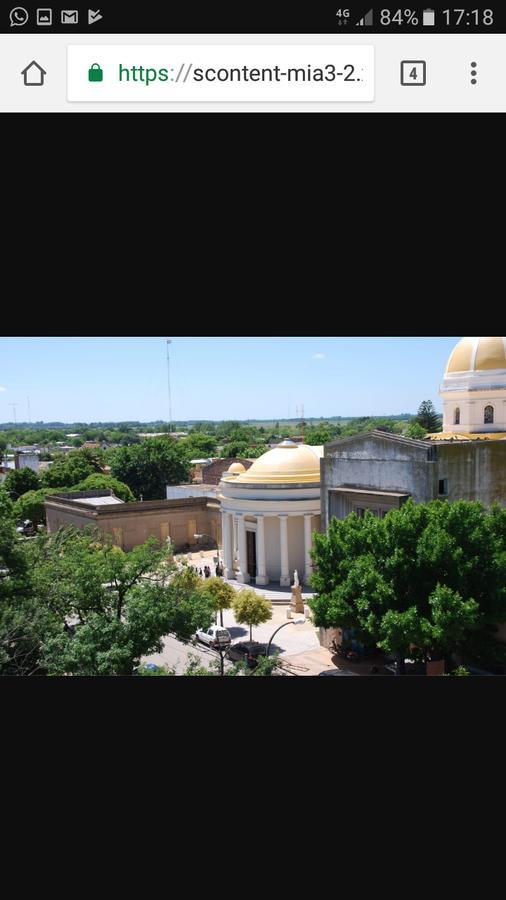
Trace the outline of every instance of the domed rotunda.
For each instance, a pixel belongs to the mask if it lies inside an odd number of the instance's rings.
[[[450,356],[445,375],[445,379],[440,391],[444,407],[443,433],[496,438],[506,433],[506,337],[463,337]]]
[[[225,577],[244,583],[254,582],[262,587],[276,580],[283,587],[289,587],[296,569],[301,583],[308,582],[311,572],[312,533],[320,530],[320,460],[323,455],[323,447],[316,447],[285,441],[261,457],[246,471],[236,463],[224,475],[220,484],[223,546]]]

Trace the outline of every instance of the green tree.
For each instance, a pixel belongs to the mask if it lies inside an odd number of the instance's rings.
[[[246,451],[248,450],[248,446],[247,442],[242,442],[234,441],[224,446],[222,454],[223,458],[246,458]]]
[[[84,480],[95,472],[95,467],[83,450],[71,451],[64,457],[60,457],[54,461],[51,467],[43,476],[43,484],[48,487],[59,488],[63,487],[67,488],[75,486]]]
[[[431,400],[422,402],[417,413],[416,422],[429,433],[434,433],[442,431],[441,418],[437,413]]]
[[[262,595],[257,593],[252,589],[245,589],[235,594],[233,605],[235,618],[238,623],[247,625],[250,629],[250,641],[252,641],[252,628],[272,620],[272,603]]]
[[[322,446],[338,438],[341,434],[341,430],[340,426],[333,426],[327,423],[320,426],[309,428],[306,433],[305,442],[307,445],[314,446]]]
[[[108,475],[96,473],[89,476],[77,486],[77,490],[82,491],[105,490],[112,490],[115,496],[127,503],[135,501],[135,497],[129,487],[124,483]]]
[[[128,485],[136,497],[146,500],[165,499],[167,485],[187,482],[191,466],[187,453],[175,440],[162,438],[143,440],[141,444],[122,447],[115,450],[111,459],[111,472],[114,477]]]
[[[6,477],[4,487],[12,500],[14,501],[29,491],[33,491],[38,490],[41,486],[41,482],[38,476],[32,469],[26,467],[24,468],[10,471]]]
[[[220,612],[220,622],[223,627],[223,610],[232,608],[236,593],[235,589],[223,579],[217,577],[213,577],[201,582],[201,590],[204,595],[209,597],[216,615]]]
[[[44,642],[43,657],[48,673],[56,675],[131,675],[145,656],[162,652],[162,636],[172,634],[182,641],[189,641],[198,627],[207,627],[212,621],[211,603],[196,590],[188,592],[187,585],[175,576],[169,562],[171,549],[161,548],[154,538],[127,554],[107,542],[98,531],[80,531],[66,528],[55,535],[41,537],[30,544],[32,574],[37,595],[59,619],[61,631]]]
[[[49,610],[39,603],[32,591],[29,566],[25,551],[25,545],[19,539],[15,530],[12,502],[4,490],[0,490],[0,675],[20,675],[24,676],[45,674],[41,659],[43,642],[50,633],[54,633],[57,626],[56,621]]]
[[[216,454],[217,442],[214,436],[202,433],[192,433],[188,437],[181,440],[178,444],[185,449],[191,459],[212,457]]]
[[[34,525],[46,525],[46,514],[45,499],[59,490],[55,488],[43,488],[36,491],[29,491],[18,499],[14,505],[14,515],[17,523],[22,522],[28,519],[32,521]]]
[[[248,459],[255,459],[259,458],[265,454],[269,449],[267,445],[263,445],[255,448],[251,447],[246,447],[244,454],[241,458]]]
[[[316,535],[313,556],[316,568],[311,582],[317,594],[310,602],[316,627],[352,629],[357,640],[378,646],[389,653],[414,654],[425,659],[435,658],[463,648],[477,632],[506,620],[506,555],[505,550],[506,508],[485,509],[480,503],[463,501],[451,504],[438,501],[416,505],[410,500],[402,509],[390,512],[382,521],[369,513],[362,519],[352,515],[344,520],[332,519],[326,535]]]
[[[409,424],[406,430],[406,436],[412,439],[419,440],[424,440],[427,435],[427,430],[421,425],[416,421]]]

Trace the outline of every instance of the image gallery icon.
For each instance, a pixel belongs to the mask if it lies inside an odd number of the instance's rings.
[[[67,25],[70,24],[78,24],[79,19],[79,15],[78,10],[61,10],[61,24]]]
[[[36,20],[37,26],[52,26],[52,9],[46,8],[38,8],[36,11]]]

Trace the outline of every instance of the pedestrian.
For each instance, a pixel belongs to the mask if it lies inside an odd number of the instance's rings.
[[[211,576],[211,572],[209,567],[207,565],[206,570],[206,578],[210,578]]]
[[[203,575],[202,568],[199,569],[199,574],[202,579]]]

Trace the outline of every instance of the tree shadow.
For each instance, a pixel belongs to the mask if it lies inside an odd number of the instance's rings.
[[[227,629],[232,639],[238,638],[246,636],[249,636],[249,630],[238,626],[227,626]]]

